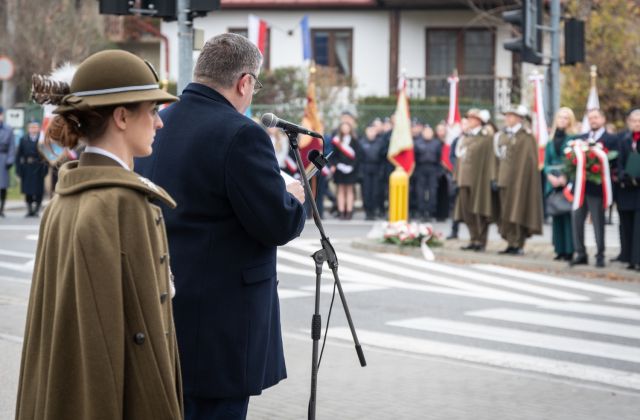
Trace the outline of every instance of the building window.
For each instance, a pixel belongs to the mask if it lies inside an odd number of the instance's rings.
[[[263,56],[262,70],[270,70],[270,28],[268,27],[266,32],[265,49]],[[244,36],[244,37],[248,37],[248,30],[245,26],[241,28],[229,28],[228,31],[229,33],[233,33]]]
[[[455,67],[461,75],[494,75],[495,50],[493,32],[483,29],[427,29],[427,75],[431,76],[442,75],[450,75]]]
[[[311,31],[312,40],[313,56],[316,64],[336,68],[339,74],[350,76],[352,75],[352,43],[353,33],[352,29],[315,29]]]
[[[426,37],[427,59],[426,67],[427,79],[427,95],[448,96],[448,85],[446,78],[456,68],[461,77],[460,84],[460,95],[476,100],[489,101],[494,102],[494,86],[495,40],[492,31],[485,29],[427,29]]]

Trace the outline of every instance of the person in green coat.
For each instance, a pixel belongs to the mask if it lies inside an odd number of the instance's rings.
[[[556,113],[552,130],[552,137],[545,147],[544,171],[547,181],[545,185],[545,195],[548,196],[555,191],[562,191],[567,184],[567,177],[564,173],[565,160],[564,151],[570,139],[577,134],[575,115],[571,109],[566,107],[562,107]],[[571,216],[571,211],[565,214],[552,216],[552,241],[556,255],[554,260],[562,260],[571,261],[574,250],[572,235]]]

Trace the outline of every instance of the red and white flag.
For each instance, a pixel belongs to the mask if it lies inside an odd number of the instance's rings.
[[[449,171],[453,171],[453,166],[449,158],[451,144],[455,138],[459,137],[462,132],[461,122],[461,118],[458,99],[459,95],[458,91],[459,79],[456,70],[447,80],[449,84],[449,107],[447,119],[447,132],[444,145],[442,149],[441,162]]]
[[[250,14],[248,17],[248,37],[250,41],[256,45],[263,55],[265,51],[267,32],[268,25],[266,21],[254,15]]]
[[[534,107],[533,126],[534,134],[538,144],[539,160],[539,166],[542,167],[544,160],[545,148],[548,141],[548,127],[546,122],[543,99],[543,93],[542,88],[544,79],[544,75],[540,74],[536,72],[528,79],[534,83]]]
[[[408,100],[406,92],[406,80],[402,76],[399,81],[397,107],[395,113],[395,121],[392,133],[387,156],[388,160],[396,166],[400,166],[410,175],[413,171],[415,165],[415,161],[413,145],[413,139],[411,133],[411,126]]]
[[[595,109],[600,109],[599,98],[597,88],[594,81],[591,86],[587,102],[586,108],[582,122],[581,129],[582,133],[586,133],[590,131],[590,126],[588,120],[588,111]]]
[[[458,89],[459,79],[455,73],[447,79],[450,87],[449,92],[449,108],[447,120],[447,125],[451,127],[452,126],[460,124],[461,120],[458,101]]]

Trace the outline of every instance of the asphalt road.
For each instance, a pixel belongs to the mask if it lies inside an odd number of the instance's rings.
[[[491,265],[461,265],[428,262],[410,257],[374,254],[350,248],[350,239],[363,236],[370,230],[369,222],[328,222],[326,228],[338,251],[343,288],[369,366],[360,368],[341,304],[336,298],[318,384],[318,419],[635,419],[640,411],[640,284],[532,273]],[[306,419],[310,377],[311,344],[309,329],[314,300],[314,269],[310,254],[318,248],[315,228],[309,224],[302,237],[280,250],[278,265],[282,319],[289,378],[250,401],[249,419]],[[37,237],[37,220],[23,218],[19,211],[0,221],[0,419],[12,419],[29,285]],[[328,270],[324,272],[321,299],[324,324],[331,296],[332,279]]]

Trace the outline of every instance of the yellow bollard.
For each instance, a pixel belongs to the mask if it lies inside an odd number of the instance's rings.
[[[408,221],[409,186],[409,177],[405,170],[398,165],[389,178],[389,222],[404,221]]]

